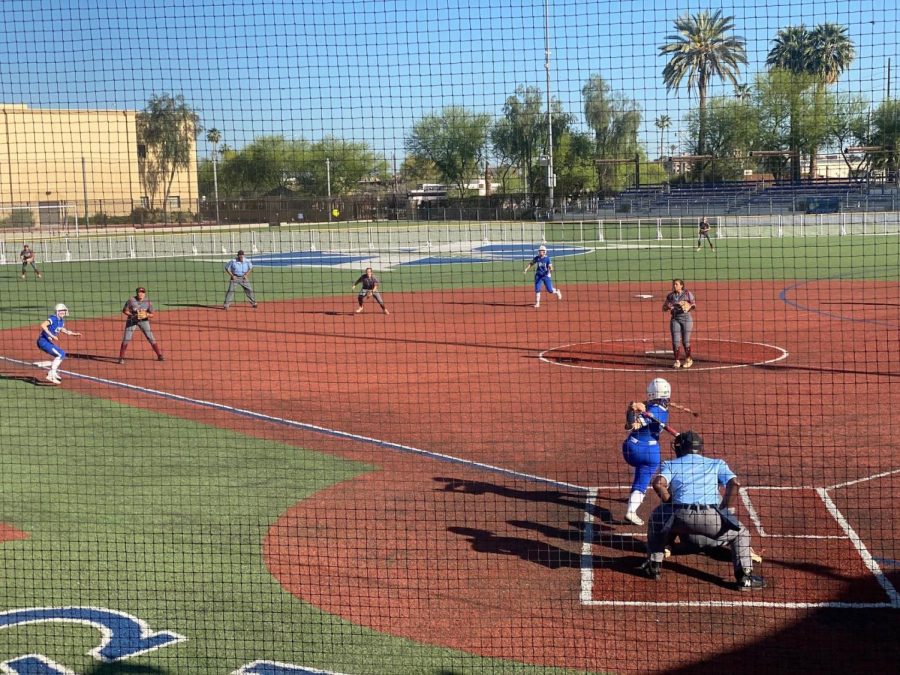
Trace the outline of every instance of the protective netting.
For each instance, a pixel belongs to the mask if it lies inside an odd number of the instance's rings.
[[[899,10],[868,2],[670,4],[595,1],[475,2],[94,1],[0,3],[0,61],[0,556],[0,670],[6,673],[235,673],[888,672],[900,660],[896,484],[900,457],[893,422],[900,379],[900,105],[895,97]]]

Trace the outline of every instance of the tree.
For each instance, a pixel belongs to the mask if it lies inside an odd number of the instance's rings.
[[[749,102],[752,98],[752,90],[749,84],[743,83],[745,84],[738,84],[734,86],[734,92],[735,98],[739,101],[744,103]]]
[[[799,76],[811,76],[807,85],[814,88],[814,109],[810,112],[817,117],[824,117],[824,96],[827,86],[834,84],[856,55],[853,44],[847,34],[846,27],[831,23],[823,23],[810,30],[801,25],[780,29],[773,40],[774,44],[767,57],[766,63],[772,68],[779,68]],[[816,172],[816,159],[819,146],[813,142],[808,149],[810,156],[809,177],[814,179]],[[799,147],[792,146],[791,150],[799,153],[793,158],[792,171],[794,180],[800,179]]]
[[[663,78],[668,90],[677,89],[686,76],[689,95],[693,89],[697,92],[699,108],[697,147],[698,154],[705,154],[705,121],[707,92],[711,78],[716,77],[736,85],[741,64],[747,65],[744,38],[728,35],[733,29],[733,17],[723,17],[720,9],[711,14],[708,10],[703,10],[692,16],[687,13],[675,20],[674,25],[677,33],[666,37],[667,43],[659,47],[661,55],[670,57],[663,71]]]
[[[660,130],[659,152],[659,156],[661,159],[664,153],[665,141],[666,140],[665,135],[666,130],[671,126],[671,118],[667,115],[662,115],[656,118],[655,123],[656,128]]]
[[[504,116],[495,123],[490,131],[490,138],[494,154],[501,163],[510,167],[517,166],[523,171],[527,179],[526,192],[533,193],[532,186],[535,178],[533,170],[541,148],[545,145],[546,131],[545,115],[542,111],[542,92],[539,88],[519,86],[514,95],[507,98],[503,108]]]
[[[714,97],[708,101],[706,120],[706,150],[717,158],[706,177],[712,181],[741,179],[750,152],[761,148],[758,109],[748,101],[741,101],[731,97]],[[690,111],[688,118],[688,125],[692,134],[696,133],[699,122],[699,111]]]
[[[483,165],[490,121],[490,115],[471,112],[462,107],[452,106],[446,108],[439,114],[427,115],[414,125],[413,129],[405,139],[405,149],[413,156],[433,162],[445,182],[456,186],[461,194],[464,194],[466,184],[478,174]]]
[[[138,160],[139,175],[147,197],[149,210],[155,210],[157,194],[162,190],[162,208],[165,213],[168,206],[168,198],[175,175],[178,170],[189,168],[193,157],[196,136],[200,132],[199,117],[187,104],[182,95],[172,96],[168,94],[150,97],[145,109],[136,115],[137,137],[140,148]]]
[[[613,91],[607,82],[599,75],[591,76],[582,89],[585,118],[594,133],[596,159],[612,161],[597,163],[597,175],[598,189],[605,194],[613,194],[625,188],[631,161],[641,152],[638,140],[638,131],[641,121],[641,112],[637,103],[623,94]]]
[[[886,100],[875,110],[872,116],[872,130],[868,145],[881,146],[884,150],[872,156],[871,162],[874,168],[882,168],[886,171],[888,180],[900,183],[900,175],[898,175],[898,160],[900,160],[900,100]]]
[[[757,104],[760,123],[760,148],[768,150],[781,150],[789,160],[791,180],[799,180],[799,158],[802,153],[828,142],[832,131],[828,120],[836,114],[836,98],[827,92],[819,94],[814,90],[815,76],[808,73],[796,73],[780,68],[774,68],[768,72],[758,75],[756,79]],[[782,158],[770,160],[766,163],[772,174],[780,175],[783,163]]]

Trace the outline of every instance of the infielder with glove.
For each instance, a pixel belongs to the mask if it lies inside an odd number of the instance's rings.
[[[644,521],[636,513],[642,503],[650,481],[660,464],[659,438],[662,431],[661,423],[667,425],[669,414],[669,401],[671,397],[671,385],[663,378],[656,378],[648,384],[646,402],[631,401],[626,412],[625,428],[629,433],[622,446],[623,457],[628,465],[634,468],[634,475],[624,520],[636,525],[643,525]],[[642,413],[649,413],[655,420],[644,417]]]
[[[538,250],[538,254],[533,258],[523,271],[523,275],[527,273],[532,267],[535,267],[535,278],[534,282],[535,294],[535,302],[534,307],[539,309],[541,300],[541,287],[544,286],[548,292],[555,295],[561,302],[562,294],[560,289],[554,289],[551,277],[553,267],[551,259],[547,252],[546,246],[541,245]]]
[[[124,364],[126,351],[136,329],[140,329],[156,354],[158,361],[164,361],[164,357],[156,341],[151,328],[150,321],[154,314],[152,303],[146,299],[146,289],[138,286],[134,296],[129,298],[124,305],[122,312],[126,317],[126,323],[122,342],[120,348],[118,363]]]
[[[685,289],[685,285],[683,279],[673,279],[672,284],[672,291],[667,296],[662,308],[664,312],[669,312],[671,316],[670,321],[670,328],[674,358],[673,368],[690,368],[694,363],[691,354],[690,340],[693,328],[693,321],[691,313],[695,308],[695,299],[693,293]],[[685,358],[682,363],[680,352],[683,345]]]
[[[21,275],[21,279],[26,279],[26,275],[27,267],[30,265],[38,280],[42,278],[42,274],[36,266],[35,255],[33,251],[28,244],[24,244],[19,256],[22,262]]]
[[[65,319],[68,315],[69,311],[65,304],[60,303],[54,306],[54,313],[40,324],[41,331],[37,340],[37,345],[40,350],[54,357],[46,378],[51,383],[57,385],[62,383],[58,373],[59,367],[67,353],[56,345],[60,334],[65,334],[71,336],[80,336],[80,333],[71,331],[65,327]]]
[[[373,269],[369,266],[360,277],[352,285],[351,290],[355,290],[358,285],[361,287],[357,297],[358,307],[354,313],[360,313],[364,311],[364,300],[368,297],[373,297],[385,314],[390,314],[385,305],[378,289],[380,284],[378,278],[374,276]]]

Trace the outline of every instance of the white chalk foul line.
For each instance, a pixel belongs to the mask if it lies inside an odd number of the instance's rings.
[[[592,551],[594,534],[594,515],[597,497],[599,492],[597,488],[592,488],[588,490],[583,519],[584,526],[581,553],[581,577],[580,598],[582,604],[588,604],[592,601],[593,585],[593,555]]]
[[[900,596],[895,588],[883,573],[878,563],[869,552],[866,546],[832,500],[826,488],[817,488],[816,491],[820,496],[829,512],[847,534],[866,566],[886,593],[890,601],[890,607],[900,608]]]
[[[245,417],[351,441],[375,445],[379,447],[430,458],[438,461],[456,464],[560,489],[586,493],[588,488],[574,484],[505,468],[406,445],[285,418],[205,400],[127,383],[65,370],[59,370],[67,376],[140,393]],[[23,366],[33,366],[33,362],[0,356],[0,360]]]

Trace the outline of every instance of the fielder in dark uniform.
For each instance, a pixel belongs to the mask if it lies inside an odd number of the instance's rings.
[[[36,266],[35,259],[35,254],[28,244],[24,244],[19,256],[22,263],[21,274],[21,278],[25,280],[27,267],[30,265],[35,274],[38,279],[42,278],[42,274]]]
[[[650,484],[663,503],[652,512],[648,528],[648,559],[640,568],[649,579],[659,579],[668,541],[673,534],[690,535],[701,535],[731,548],[734,575],[739,590],[747,591],[766,587],[766,581],[761,577],[753,575],[753,563],[749,532],[733,514],[733,504],[742,486],[725,461],[702,456],[703,442],[699,434],[689,431],[677,435],[672,445],[677,458],[662,463],[659,473]],[[724,497],[720,494],[719,487],[724,487]]]
[[[378,290],[380,283],[377,277],[374,276],[373,269],[370,267],[365,269],[364,273],[355,281],[351,288],[354,291],[359,284],[361,287],[357,297],[358,307],[354,312],[361,313],[364,309],[364,300],[368,297],[373,297],[380,306],[385,315],[389,313]]]
[[[666,312],[671,313],[670,326],[673,352],[675,360],[673,364],[673,368],[690,368],[693,364],[690,341],[693,328],[693,322],[691,313],[695,308],[695,299],[693,294],[685,289],[683,279],[674,279],[672,283],[672,291],[667,296],[662,308]],[[682,345],[685,353],[685,358],[682,363],[680,353]]]
[[[703,247],[703,240],[704,238],[709,245],[713,252],[715,252],[715,247],[710,238],[709,234],[711,227],[707,217],[703,216],[699,223],[698,229],[697,252]]]
[[[143,333],[156,355],[158,361],[164,361],[164,357],[154,337],[150,324],[150,320],[153,316],[153,305],[146,297],[146,289],[139,286],[135,291],[135,295],[127,300],[123,308],[122,312],[127,318],[122,342],[120,348],[118,363],[124,364],[126,351],[135,331],[139,329]]]

